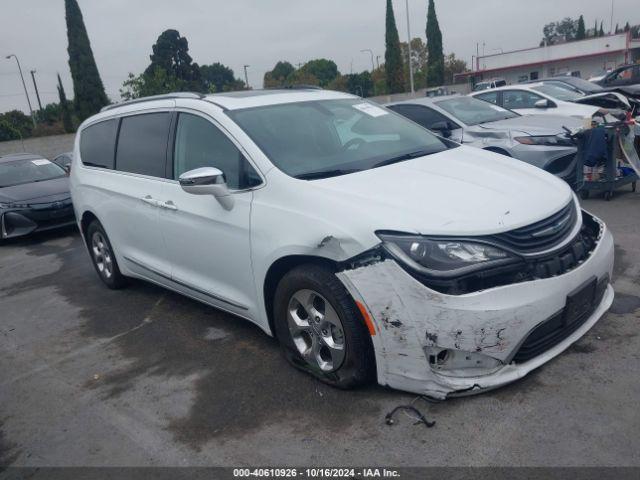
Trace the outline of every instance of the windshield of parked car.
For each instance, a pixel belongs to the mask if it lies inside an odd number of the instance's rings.
[[[519,114],[482,100],[471,97],[463,96],[435,102],[435,104],[465,124],[470,126],[518,117]]]
[[[532,87],[532,89],[550,96],[551,97],[559,100],[572,102],[581,98],[584,96],[583,94],[560,87],[556,85],[550,84],[543,84],[538,86]]]
[[[449,148],[443,141],[422,127],[391,111],[361,99],[340,99],[311,101],[271,105],[228,111],[228,115],[244,130],[278,168],[290,176],[305,179],[321,178],[345,174],[377,167],[443,151]]]
[[[66,172],[62,168],[46,159],[20,159],[20,160],[0,162],[0,188],[48,180],[66,176]]]

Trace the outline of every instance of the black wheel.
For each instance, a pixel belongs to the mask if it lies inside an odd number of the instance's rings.
[[[589,198],[589,191],[587,190],[581,190],[580,193],[581,198],[586,200],[587,199]]]
[[[127,285],[127,278],[121,274],[111,245],[107,235],[102,226],[96,219],[87,227],[86,239],[92,261],[97,272],[102,281],[111,289],[120,289]]]
[[[287,360],[295,367],[310,373],[322,381],[339,388],[351,388],[363,385],[375,378],[375,359],[370,336],[356,304],[343,285],[329,269],[318,265],[307,264],[295,268],[284,276],[277,287],[274,304],[275,332]]]
[[[606,201],[610,201],[611,200],[613,196],[613,192],[611,191],[607,191],[605,192],[604,193],[604,198]]]
[[[636,181],[632,182],[631,187],[632,185],[632,192],[636,192],[636,182],[634,182]]]

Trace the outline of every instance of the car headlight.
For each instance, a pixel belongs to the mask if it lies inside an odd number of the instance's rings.
[[[565,136],[559,135],[552,135],[548,136],[528,136],[514,137],[514,140],[522,144],[528,145],[551,146],[574,146],[573,141],[569,138]]]
[[[444,278],[451,278],[492,266],[496,266],[519,261],[519,257],[497,247],[484,243],[465,240],[428,238],[421,236],[394,234],[378,234],[388,252],[395,258],[414,270],[425,275]]]

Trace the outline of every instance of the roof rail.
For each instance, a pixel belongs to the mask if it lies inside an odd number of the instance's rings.
[[[205,98],[207,96],[205,94],[193,92],[175,92],[171,93],[151,96],[133,99],[109,105],[103,107],[100,111],[101,112],[107,111],[118,107],[135,104],[142,103],[155,100],[176,99],[182,98],[201,99]]]

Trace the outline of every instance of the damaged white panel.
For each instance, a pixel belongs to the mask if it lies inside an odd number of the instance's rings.
[[[454,391],[490,388],[515,380],[561,352],[586,332],[607,309],[614,295],[610,286],[601,304],[583,326],[561,343],[533,360],[517,365],[508,365],[510,359],[532,329],[561,310],[565,305],[567,295],[591,276],[601,277],[612,271],[613,243],[610,233],[606,232],[593,254],[581,267],[562,276],[504,286],[463,295],[448,295],[435,292],[413,278],[393,260],[386,260],[339,273],[338,275],[355,299],[366,305],[379,334],[374,337],[379,382],[396,388],[442,398]],[[467,377],[433,371],[424,349],[428,347],[477,353],[490,357],[499,368],[494,368],[483,375]]]

